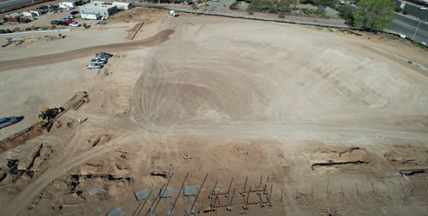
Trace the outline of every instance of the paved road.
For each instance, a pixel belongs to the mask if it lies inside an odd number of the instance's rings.
[[[422,11],[418,9],[421,6],[417,6],[410,4],[406,4],[404,8],[405,11],[406,9],[409,13],[409,15],[419,18],[419,19],[428,20],[428,10],[426,11]],[[396,5],[398,8],[401,4],[401,1],[396,1]]]
[[[391,26],[391,30],[397,33],[401,33],[404,34],[411,39],[412,39],[415,32],[419,23],[418,19],[413,19],[410,17],[401,14],[395,13],[394,14],[394,19]],[[418,42],[424,42],[428,43],[428,26],[425,22],[421,22],[417,32],[414,39]],[[345,6],[349,8],[355,13],[358,9],[353,5],[345,4]]]
[[[407,17],[398,14],[394,14],[394,21],[393,21],[391,30],[392,30],[396,32],[404,34],[408,37],[412,39],[417,27],[419,23],[419,21],[407,18]],[[414,40],[418,42],[424,42],[428,43],[428,26],[425,22],[421,22],[415,36]]]
[[[0,12],[2,12],[2,10],[5,10],[9,8],[15,7],[26,4],[30,4],[33,2],[30,0],[8,0],[10,1],[0,2]]]

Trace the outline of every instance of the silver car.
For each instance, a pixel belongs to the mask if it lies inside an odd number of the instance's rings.
[[[89,70],[94,69],[100,69],[104,66],[100,64],[89,64],[91,65],[87,65],[87,69],[91,69]]]
[[[91,59],[91,64],[104,64],[108,62],[106,61],[105,61],[98,59]]]

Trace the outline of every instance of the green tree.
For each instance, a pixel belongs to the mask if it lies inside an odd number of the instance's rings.
[[[279,12],[289,12],[291,8],[291,5],[296,2],[293,0],[280,0],[277,6]]]
[[[393,20],[394,6],[395,8],[394,2],[387,0],[360,0],[357,4],[358,8],[359,8],[358,12],[354,14],[354,23],[355,27],[364,29],[372,31],[380,31],[386,28],[390,27]]]
[[[344,19],[346,24],[353,25],[354,21],[354,17],[353,13],[351,9],[345,6],[340,6],[336,9],[340,12],[339,16],[343,19]]]

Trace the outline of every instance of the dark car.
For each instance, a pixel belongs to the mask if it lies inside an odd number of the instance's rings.
[[[113,56],[112,54],[104,52],[100,52],[102,53],[98,53],[94,56],[98,57],[102,57],[107,59]]]
[[[57,25],[62,21],[57,20],[53,20],[49,23],[51,23],[51,25]]]
[[[0,129],[11,125],[17,123],[18,121],[17,117],[13,116],[9,117],[5,117],[0,119]]]
[[[66,26],[68,26],[70,24],[63,22],[60,21],[57,25]]]
[[[79,13],[78,11],[74,11],[70,12],[70,15],[75,15]]]
[[[77,6],[81,6],[87,3],[83,1],[75,1],[75,5]]]

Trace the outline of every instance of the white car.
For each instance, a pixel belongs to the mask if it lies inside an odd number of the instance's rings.
[[[177,14],[174,10],[171,10],[170,13],[171,16],[176,17],[178,16],[178,12]]]
[[[428,8],[426,7],[420,7],[419,10],[427,10]]]
[[[87,65],[87,69],[91,69],[89,70],[94,69],[99,69],[103,67],[103,65],[99,64],[95,64],[91,63],[90,65]]]
[[[77,22],[72,22],[74,23],[70,23],[69,26],[76,27],[80,27],[81,25]]]

